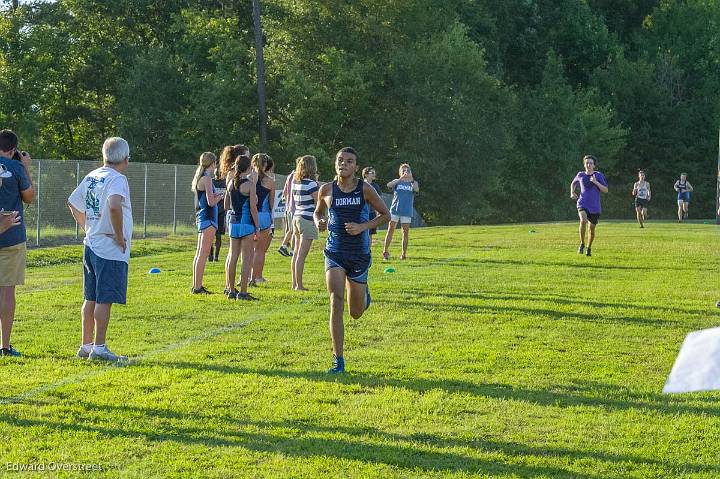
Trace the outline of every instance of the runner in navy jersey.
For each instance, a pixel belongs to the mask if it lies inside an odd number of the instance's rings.
[[[692,185],[687,180],[687,173],[681,173],[680,179],[675,182],[674,188],[677,193],[678,211],[678,222],[682,222],[683,220],[688,218],[689,203],[693,189]]]
[[[330,298],[330,331],[333,345],[334,363],[328,373],[342,373],[345,369],[343,352],[344,338],[344,324],[343,320],[345,291],[347,287],[347,302],[350,315],[355,319],[359,318],[370,305],[370,296],[367,283],[369,270],[371,263],[369,230],[387,223],[390,219],[390,212],[375,190],[367,183],[356,177],[358,156],[354,149],[348,147],[342,149],[337,153],[335,165],[337,175],[336,180],[321,187],[318,196],[317,206],[314,213],[314,221],[320,231],[328,230],[328,236],[325,252],[326,283]],[[376,210],[377,215],[373,220],[369,221],[369,206]],[[325,219],[325,212],[329,212],[329,220]]]

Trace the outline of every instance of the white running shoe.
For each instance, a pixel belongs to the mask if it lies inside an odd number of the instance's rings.
[[[89,358],[90,354],[91,351],[86,350],[85,348],[81,346],[78,350],[76,355],[78,358],[85,359]]]
[[[127,356],[121,356],[117,355],[111,351],[106,347],[100,348],[93,348],[89,355],[88,360],[100,360],[113,362],[118,361],[127,361]]]

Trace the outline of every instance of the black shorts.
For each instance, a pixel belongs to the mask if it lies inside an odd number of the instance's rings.
[[[218,208],[218,226],[216,232],[216,236],[223,236],[226,232],[226,222],[227,224],[226,211],[222,208]]]
[[[649,200],[648,199],[636,198],[635,201],[635,207],[647,208],[649,204]]]
[[[599,221],[600,215],[600,213],[589,213],[587,209],[583,208],[578,208],[578,211],[583,211],[585,212],[590,223],[594,224],[592,225],[597,225]]]

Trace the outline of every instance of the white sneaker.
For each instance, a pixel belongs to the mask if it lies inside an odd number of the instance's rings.
[[[90,354],[91,351],[89,351],[83,347],[81,346],[78,350],[76,355],[78,358],[85,359],[89,358]]]
[[[114,362],[117,361],[127,361],[128,358],[125,356],[121,356],[117,355],[111,351],[106,347],[100,349],[94,347],[90,353],[88,359],[91,360],[101,360]]]

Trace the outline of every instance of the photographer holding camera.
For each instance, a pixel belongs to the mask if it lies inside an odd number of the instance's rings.
[[[12,219],[6,220],[17,224],[10,227],[0,235],[0,319],[1,341],[0,356],[20,356],[19,352],[11,347],[10,338],[15,312],[15,286],[24,284],[26,259],[26,230],[23,217],[23,203],[30,204],[33,200],[35,194],[29,169],[31,158],[27,152],[18,150],[18,136],[10,130],[0,130],[0,214]]]

